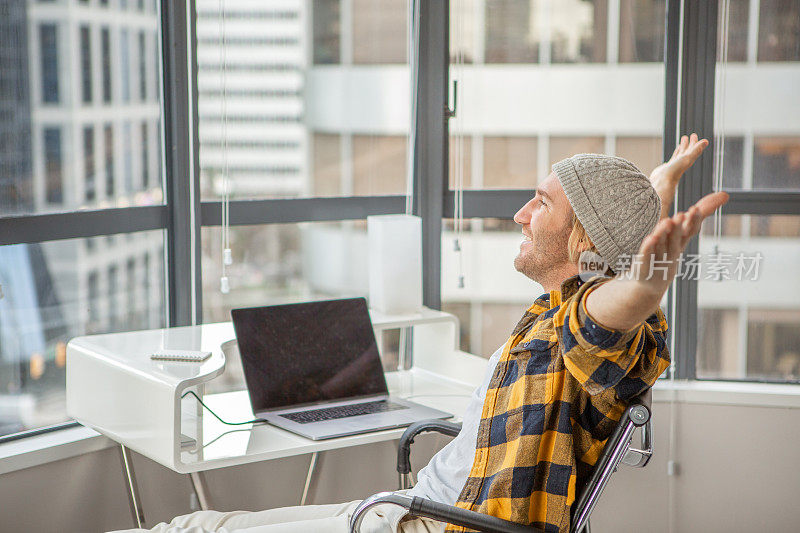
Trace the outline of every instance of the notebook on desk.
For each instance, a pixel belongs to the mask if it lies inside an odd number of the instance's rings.
[[[420,420],[434,418],[450,418],[451,414],[389,395],[374,333],[364,297],[232,310],[232,317],[253,412],[274,425],[314,440],[318,440],[406,426]]]

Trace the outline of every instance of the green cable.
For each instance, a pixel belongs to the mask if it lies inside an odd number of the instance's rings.
[[[236,426],[237,425],[241,425],[262,423],[266,423],[266,420],[262,419],[255,419],[250,421],[240,422],[227,422],[223,420],[201,400],[199,396],[195,392],[190,390],[185,393],[181,396],[182,399],[190,394],[196,398],[200,405],[210,412],[213,416],[223,424]]]

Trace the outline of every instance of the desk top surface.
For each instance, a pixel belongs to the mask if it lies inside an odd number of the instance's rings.
[[[202,428],[200,441],[182,450],[181,459],[186,471],[207,470],[237,464],[278,458],[396,439],[401,436],[405,428],[379,431],[319,441],[314,441],[279,428],[265,424],[237,426],[224,425],[206,412],[202,417]],[[472,385],[463,384],[423,370],[413,369],[409,371],[387,373],[386,378],[391,394],[451,413],[458,417],[464,412],[473,389]],[[253,415],[246,390],[227,393],[209,395],[204,398],[205,403],[226,421],[236,421],[252,419]],[[195,412],[195,399],[188,397],[183,400],[183,414],[184,422],[190,421]]]

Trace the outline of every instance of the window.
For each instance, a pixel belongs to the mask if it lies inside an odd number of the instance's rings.
[[[149,154],[149,143],[147,122],[143,122],[141,125],[141,149],[142,159],[141,163],[142,167],[142,189],[145,190],[150,187]]]
[[[0,223],[0,280],[4,295],[0,300],[0,386],[8,402],[0,415],[0,434],[41,427],[65,421],[64,392],[66,341],[78,335],[144,327],[146,314],[151,328],[166,323],[163,229],[152,229],[153,207],[163,202],[158,161],[146,167],[151,185],[146,192],[124,187],[139,175],[138,163],[154,151],[132,143],[130,124],[149,124],[145,144],[160,136],[160,94],[148,89],[148,105],[137,101],[108,112],[118,83],[123,96],[123,63],[130,64],[122,34],[145,31],[160,37],[160,9],[112,20],[106,3],[85,2],[69,17],[69,2],[15,2],[12,16],[2,22],[0,53],[4,59],[0,84]],[[159,87],[160,56],[145,77],[149,88]],[[129,279],[130,261],[140,267],[147,256],[147,272],[136,270],[142,277],[139,283]],[[130,301],[141,304],[140,317],[133,317],[123,307]],[[8,230],[9,224],[22,224],[25,243],[14,242],[19,232]],[[86,225],[83,218],[98,216],[104,222]],[[39,216],[56,217],[57,222],[42,222]],[[90,109],[93,102],[103,102],[104,108]],[[30,31],[30,39],[19,39]]]
[[[353,49],[353,62],[357,64],[403,64],[407,62],[408,34],[407,25],[408,3],[403,0],[352,0],[352,10],[353,27],[352,31]]]
[[[344,184],[342,180],[342,146],[341,135],[335,134],[315,133],[313,139],[313,182],[312,195],[317,196],[338,196],[343,193]]]
[[[112,78],[111,67],[110,32],[108,28],[103,28],[101,31],[102,77],[103,102],[110,103],[112,98],[112,85],[111,78]]]
[[[55,24],[42,24],[39,29],[39,33],[41,60],[42,98],[43,103],[59,103],[59,85],[57,28]]]
[[[80,29],[80,47],[81,69],[82,74],[81,81],[81,88],[82,102],[87,103],[91,103],[92,99],[92,76],[93,72],[92,65],[92,56],[90,34],[90,30],[88,26],[82,26]]]
[[[758,42],[758,62],[785,61],[800,61],[800,0],[760,0],[759,7]]]
[[[698,292],[699,312],[697,374],[699,378],[733,379],[750,379],[770,381],[800,380],[800,354],[797,350],[797,333],[800,329],[800,307],[797,303],[798,285],[794,273],[800,247],[800,216],[779,216],[723,215],[723,226],[729,230],[718,239],[707,229],[701,237],[699,252],[708,266],[705,273],[701,271]],[[717,271],[723,276],[715,276],[710,269],[715,251],[721,254]],[[714,221],[708,220],[703,225],[712,225]]]
[[[96,199],[96,187],[94,139],[94,127],[88,126],[83,128],[83,157],[84,173],[85,201],[90,202]]]
[[[63,180],[61,132],[61,128],[44,128],[44,162],[46,189],[46,198],[48,203],[60,204],[63,200]]]
[[[295,8],[277,10],[268,3],[226,3],[223,25],[218,8],[197,7],[198,73],[201,186],[201,195],[205,202],[220,199],[226,182],[232,199],[272,199],[390,195],[405,195],[410,107],[409,76],[406,60],[408,33],[406,23],[408,4],[406,0],[355,1],[325,0],[310,2],[311,13]],[[307,53],[302,43],[313,40]],[[340,11],[353,10],[345,16]]]
[[[483,188],[500,188],[515,189],[534,188],[539,181],[538,152],[538,146],[536,137],[502,137],[488,136],[483,138]]]
[[[108,307],[107,311],[109,318],[109,331],[114,332],[119,330],[119,302],[117,297],[118,289],[118,278],[117,280],[118,269],[117,265],[111,265],[108,269],[107,292],[107,297]]]
[[[141,322],[138,318],[139,312],[137,298],[137,294],[136,263],[134,258],[129,258],[126,262],[126,287],[125,291],[126,297],[126,302],[125,306],[126,312],[126,323],[137,329],[141,328]]]
[[[540,287],[514,270],[513,263],[518,247],[520,230],[510,217],[533,196],[515,192],[502,195],[504,189],[533,189],[550,174],[553,163],[577,153],[610,153],[629,159],[648,175],[662,160],[664,67],[663,42],[665,2],[486,0],[469,8],[456,2],[450,4],[450,78],[464,82],[456,115],[449,123],[450,188],[462,181],[471,201],[489,204],[503,200],[503,218],[466,218],[462,235],[455,232],[456,221],[445,222],[442,234],[441,293],[443,308],[457,310],[462,320],[463,347],[488,357],[506,338],[525,308],[541,293]],[[444,210],[455,213],[459,196],[454,189]],[[464,53],[464,65],[456,63]],[[619,79],[632,81],[619,86]],[[463,273],[463,288],[458,284]]]
[[[131,97],[130,76],[130,71],[131,67],[130,62],[130,54],[129,31],[123,28],[120,32],[120,84],[122,88],[122,100],[125,102],[129,102]]]
[[[130,122],[126,121],[123,125],[123,158],[124,180],[124,190],[126,194],[134,193],[133,172],[132,127]]]
[[[340,49],[341,31],[340,0],[314,0],[312,13],[313,21],[313,64],[335,64],[341,61]]]
[[[64,409],[65,397],[65,344],[75,336],[134,327],[121,316],[114,318],[114,312],[122,298],[115,280],[120,267],[125,265],[124,254],[108,245],[101,238],[92,238],[0,246],[0,283],[4,291],[4,298],[0,300],[0,382],[7,402],[0,419],[0,435],[67,421]],[[134,249],[147,249],[156,255],[163,245],[161,231],[136,233],[130,246]],[[162,317],[165,310],[160,290],[152,314]],[[85,243],[93,239],[95,252],[88,252]]]
[[[619,43],[619,61],[627,63],[632,62],[662,62],[664,57],[664,24],[666,9],[666,0],[620,0]]]
[[[368,291],[367,235],[365,225],[352,222],[321,222],[300,224],[273,224],[258,226],[238,226],[231,229],[231,246],[233,253],[233,264],[228,267],[226,273],[230,281],[230,291],[227,295],[220,292],[222,256],[220,249],[221,233],[218,227],[203,228],[202,237],[203,275],[203,320],[207,323],[230,320],[230,309],[238,307],[295,302],[336,297],[366,296]]]
[[[143,31],[138,34],[138,50],[139,92],[141,101],[146,101],[148,97],[147,94],[147,83],[148,81],[146,60],[147,56],[145,34]]]
[[[775,137],[759,136],[754,138],[753,169],[753,188],[770,189],[800,189],[800,135]],[[800,133],[799,126],[796,133]]]
[[[109,198],[115,198],[115,189],[114,156],[114,138],[112,125],[108,124],[104,128],[105,167],[106,191],[106,196]]]
[[[608,8],[606,0],[572,0],[553,2],[551,9],[552,24],[551,35],[552,44],[551,63],[566,63],[585,62],[594,63],[606,61],[607,16]]]
[[[531,0],[486,0],[485,7],[485,33],[486,37],[485,48],[485,63],[538,63],[542,41],[541,21],[534,22],[535,12],[535,7],[544,3]]]

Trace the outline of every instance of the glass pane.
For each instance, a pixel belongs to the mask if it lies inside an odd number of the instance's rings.
[[[485,0],[485,48],[484,57],[486,63],[538,63],[542,41],[542,22],[539,16],[544,2],[531,0]]]
[[[698,378],[749,379],[776,381],[800,381],[800,283],[796,274],[800,248],[800,216],[765,216],[737,215],[723,217],[723,234],[718,240],[706,226],[713,226],[712,219],[705,222],[700,242],[701,268],[699,273],[698,298],[699,311],[697,365]]]
[[[538,146],[536,137],[493,137],[485,136],[483,140],[483,176],[484,180],[483,187],[487,189],[496,188],[512,189],[517,188],[534,188],[538,182],[537,167]]]
[[[760,0],[759,5],[758,42],[758,62],[781,61],[800,61],[800,0]]]
[[[0,434],[6,434],[65,421],[65,380],[66,342],[79,335],[164,327],[166,314],[164,300],[164,238],[162,230],[129,234],[5,246],[0,247],[0,286],[3,296],[0,300],[0,397],[3,407],[0,417]]]
[[[606,0],[559,0],[552,2],[551,25],[551,34],[552,44],[551,63],[600,62],[606,62],[606,49],[608,6]]]
[[[126,207],[162,203],[161,163],[155,148],[160,138],[160,14],[158,10],[147,10],[134,18],[123,16],[117,3],[106,6],[68,2],[37,3],[29,9],[26,2],[10,2],[4,8],[0,31],[0,52],[3,58],[0,106],[0,216],[69,211],[86,208]],[[142,123],[151,134],[144,137],[138,134]],[[136,135],[125,135],[132,127]]]
[[[619,61],[627,63],[634,62],[663,62],[664,56],[664,39],[666,0],[620,0],[619,39]]]
[[[728,32],[719,31],[715,111],[715,133],[724,139],[724,146],[711,147],[718,153],[722,151],[721,187],[725,189],[738,190],[800,189],[800,100],[797,96],[797,88],[800,84],[800,1],[778,1],[764,0],[751,4],[744,0],[731,0],[727,14],[724,8],[729,3],[719,2],[719,26],[722,31],[727,23]],[[727,48],[728,63],[721,61]],[[757,17],[757,33],[755,24],[751,24],[752,17]],[[720,173],[715,167],[715,177]]]
[[[200,159],[202,199],[209,200],[221,199],[226,176],[231,199],[242,199],[397,194],[406,193],[407,138],[410,114],[410,82],[406,59],[408,42],[408,0],[316,0],[307,3],[299,0],[280,3],[197,0],[197,16]]]
[[[665,1],[547,0],[461,0],[450,2],[450,78],[459,81],[459,103],[457,116],[450,120],[450,186],[454,189],[459,179],[467,189],[533,188],[547,176],[554,162],[581,152],[616,154],[629,159],[646,173],[662,162],[663,99],[664,81],[663,48]]]
[[[203,319],[205,323],[230,320],[230,310],[234,308],[294,302],[345,296],[368,296],[368,267],[366,221],[328,223],[278,224],[251,226],[238,226],[230,228],[230,244],[233,256],[233,264],[226,267],[226,274],[229,279],[230,292],[224,295],[220,290],[220,278],[222,274],[221,231],[219,227],[203,227],[202,234],[203,301]]]

